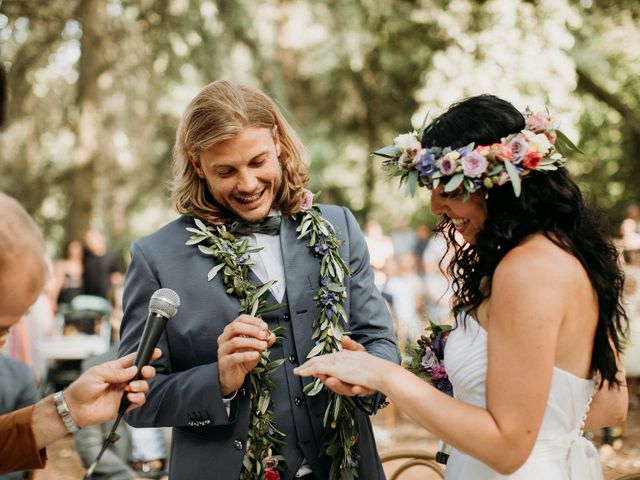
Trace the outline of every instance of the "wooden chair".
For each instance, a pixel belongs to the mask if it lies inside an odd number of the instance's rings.
[[[440,478],[444,479],[444,469],[440,464],[435,461],[435,456],[431,453],[418,450],[397,450],[381,454],[380,456],[382,463],[396,461],[403,461],[388,478],[388,480],[396,480],[400,479],[402,474],[413,467],[420,466],[426,467],[434,471]]]

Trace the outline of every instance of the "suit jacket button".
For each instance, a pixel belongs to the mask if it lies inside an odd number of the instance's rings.
[[[243,448],[243,443],[239,440],[235,440],[234,443],[234,447],[238,450],[242,450]]]
[[[289,362],[293,364],[295,364],[297,361],[297,357],[294,355],[290,355],[288,358]]]
[[[289,321],[290,319],[290,318],[289,314],[286,313],[282,315],[284,316],[282,317],[284,321]]]
[[[294,400],[294,404],[299,407],[302,405],[303,401],[304,400],[300,397],[295,397]]]

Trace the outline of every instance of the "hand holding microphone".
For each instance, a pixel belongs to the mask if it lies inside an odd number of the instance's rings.
[[[166,326],[167,321],[175,315],[180,305],[180,300],[178,294],[172,290],[167,288],[163,288],[156,291],[152,296],[149,303],[149,312],[143,333],[136,356],[135,365],[138,369],[138,372],[132,381],[141,379],[141,368],[148,364],[155,347]],[[119,414],[123,414],[131,404],[126,394],[124,394],[119,409]]]
[[[137,372],[129,385],[136,386],[135,382],[143,378],[142,370],[149,362],[160,337],[165,329],[166,322],[176,314],[180,303],[179,295],[173,290],[166,288],[162,288],[153,293],[149,303],[149,313],[135,359],[135,365]],[[122,417],[131,404],[127,391],[122,394],[118,411],[118,416],[98,455],[85,474],[85,480],[91,477],[102,456],[110,444],[115,443],[119,437],[115,432]],[[136,387],[129,390],[136,391]],[[121,361],[131,356],[126,356]]]

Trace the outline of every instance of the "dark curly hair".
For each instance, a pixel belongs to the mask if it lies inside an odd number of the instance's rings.
[[[454,284],[453,308],[455,313],[475,311],[490,294],[491,280],[497,266],[504,256],[527,236],[540,231],[555,244],[577,258],[585,269],[598,296],[599,318],[596,330],[590,367],[612,386],[619,385],[614,348],[620,352],[628,322],[621,301],[624,276],[618,262],[618,253],[611,239],[607,220],[599,210],[585,203],[579,188],[565,169],[547,172],[534,171],[523,180],[522,195],[515,197],[510,183],[494,187],[486,191],[487,215],[482,231],[477,234],[474,245],[457,246],[454,225],[445,215],[435,228],[448,239],[448,248],[453,250],[453,259],[448,268]],[[510,134],[519,132],[525,125],[522,114],[508,102],[491,95],[483,95],[469,98],[453,105],[425,129],[422,139],[423,146],[460,147],[470,143],[491,144]]]

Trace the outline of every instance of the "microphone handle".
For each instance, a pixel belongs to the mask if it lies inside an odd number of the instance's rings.
[[[165,328],[168,318],[154,312],[150,312],[147,319],[136,357],[135,365],[138,369],[136,375],[131,381],[140,380],[142,377],[141,371],[142,367],[148,364],[157,343]],[[119,408],[119,414],[123,414],[131,404],[127,397],[127,392],[124,391]]]

